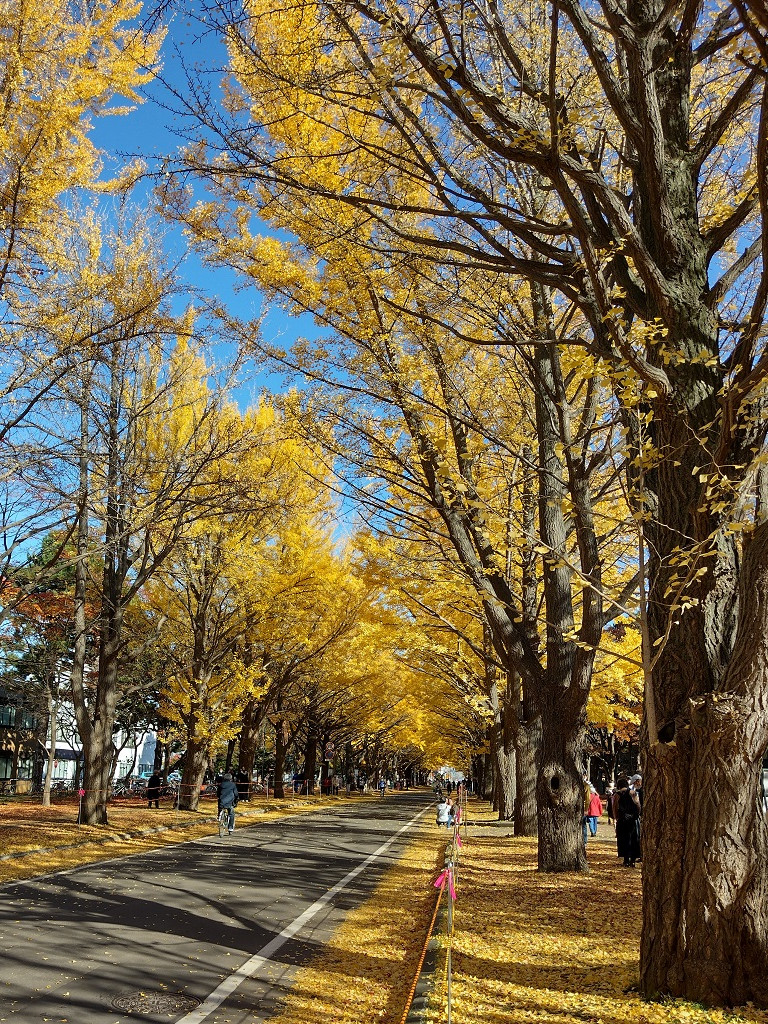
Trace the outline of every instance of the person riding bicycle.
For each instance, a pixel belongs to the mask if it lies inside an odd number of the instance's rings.
[[[234,809],[238,802],[238,790],[230,772],[226,772],[222,777],[217,787],[218,808],[219,814],[225,809],[229,811],[228,820],[228,832],[231,834],[234,830],[235,816]]]

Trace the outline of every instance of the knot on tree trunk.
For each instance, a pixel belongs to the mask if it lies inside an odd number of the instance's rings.
[[[711,744],[715,741],[721,756],[729,751],[743,750],[744,736],[743,722],[750,717],[751,702],[733,693],[716,692],[693,698],[689,702],[689,722],[695,741]]]
[[[569,784],[569,779],[560,766],[552,764],[543,768],[542,772],[550,802],[554,806],[561,806],[568,796]]]

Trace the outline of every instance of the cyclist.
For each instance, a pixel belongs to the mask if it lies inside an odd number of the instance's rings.
[[[234,809],[238,802],[238,790],[230,772],[226,772],[222,777],[217,787],[218,808],[219,814],[225,809],[229,811],[228,820],[228,831],[231,835],[234,830],[235,816]]]

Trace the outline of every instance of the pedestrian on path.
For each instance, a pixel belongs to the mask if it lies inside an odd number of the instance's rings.
[[[156,809],[159,809],[159,799],[161,791],[162,777],[156,770],[148,780],[146,794],[148,802],[148,808],[152,807],[153,801]]]
[[[237,805],[238,801],[238,791],[235,782],[233,781],[231,773],[227,772],[223,776],[217,787],[218,813],[225,809],[229,810],[228,819],[228,830],[229,834],[233,833],[235,825],[235,814],[234,809]]]
[[[621,777],[617,784],[618,798],[616,804],[616,827],[617,853],[623,860],[623,867],[635,867],[636,861],[641,857],[640,842],[640,823],[641,807],[638,795],[630,786],[626,777]]]
[[[379,782],[379,786],[380,796],[383,798],[385,794],[386,786],[387,785],[386,781],[383,777]]]
[[[595,788],[591,786],[591,794],[590,801],[587,813],[587,821],[589,832],[592,837],[596,837],[597,831],[598,821],[603,812],[602,802],[600,796]]]

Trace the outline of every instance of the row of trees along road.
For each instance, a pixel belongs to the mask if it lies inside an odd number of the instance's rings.
[[[302,2],[276,9],[266,0],[216,3],[231,51],[226,117],[193,96],[188,103],[206,127],[215,157],[194,146],[179,173],[206,176],[220,205],[188,206],[182,180],[168,182],[165,198],[215,260],[228,262],[292,303],[315,310],[344,343],[345,358],[381,400],[398,409],[409,440],[394,447],[409,484],[427,494],[464,570],[479,593],[495,657],[529,691],[542,722],[537,790],[542,868],[584,868],[577,841],[578,766],[587,689],[601,633],[623,602],[606,584],[596,510],[601,453],[620,453],[626,496],[642,536],[640,568],[648,580],[644,746],[645,772],[642,988],[709,1002],[768,1002],[768,830],[756,796],[759,766],[768,742],[768,523],[766,519],[764,387],[768,362],[762,326],[768,294],[764,217],[768,204],[768,21],[763,3],[705,4],[656,0],[505,6],[488,3],[411,5],[361,0]],[[547,626],[540,637],[526,611],[531,575],[514,595],[486,525],[462,381],[453,379],[456,347],[514,350],[532,392],[539,553]],[[293,245],[250,235],[248,216],[255,208],[272,226],[293,233]],[[373,463],[390,480],[392,454],[371,446]],[[590,382],[611,395],[605,406],[583,395]],[[623,432],[618,449],[605,440],[609,420]],[[578,563],[567,558],[568,530],[577,538]],[[438,445],[429,408],[445,429]],[[585,382],[574,399],[571,372]],[[577,608],[570,587],[580,580]]]
[[[44,710],[50,731],[49,786],[60,704],[72,701],[84,755],[82,821],[105,823],[117,728],[137,722],[175,728],[186,747],[185,791],[197,795],[202,765],[228,739],[241,732],[241,761],[253,764],[255,739],[268,714],[275,714],[283,761],[307,718],[306,760],[314,765],[317,743],[333,735],[374,768],[382,759],[420,739],[408,723],[406,678],[390,656],[391,641],[370,624],[378,595],[368,588],[338,553],[328,523],[330,505],[318,460],[292,432],[290,401],[240,414],[227,397],[240,366],[218,373],[196,353],[225,337],[220,310],[175,313],[185,303],[178,280],[161,253],[158,225],[121,203],[99,212],[99,195],[123,187],[100,179],[100,155],[89,137],[95,116],[125,114],[155,67],[163,32],[141,31],[134,2],[82,5],[54,2],[46,5],[6,4],[0,14],[3,149],[0,196],[2,230],[0,331],[5,355],[0,382],[0,515],[2,519],[4,680]]]

